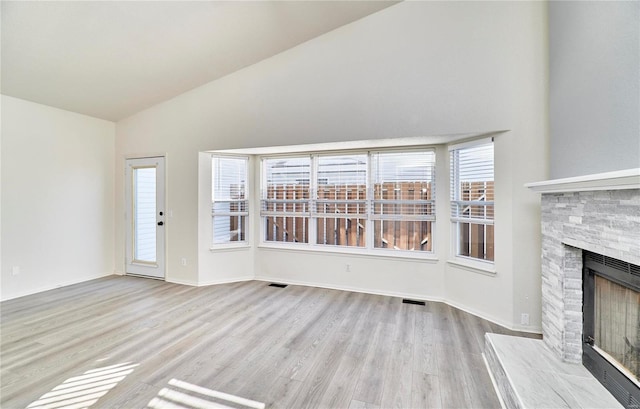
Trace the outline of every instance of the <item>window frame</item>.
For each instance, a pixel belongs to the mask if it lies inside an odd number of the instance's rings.
[[[251,241],[252,199],[251,193],[252,189],[251,160],[251,156],[243,155],[211,153],[210,164],[211,162],[211,182],[210,219],[211,228],[210,241],[210,249],[215,250],[251,247]],[[216,158],[227,159],[235,159],[244,160],[245,164],[245,176],[244,199],[230,200],[214,200],[215,189],[214,185],[215,181],[213,176],[214,166],[214,161]],[[232,241],[217,243],[214,240],[215,229],[214,226],[214,218],[217,216],[243,216],[245,221],[244,226],[244,240]],[[216,214],[214,208],[216,202],[221,203],[245,203],[245,210],[240,212],[221,212]]]
[[[305,153],[299,154],[259,156],[260,170],[260,183],[258,187],[260,189],[259,198],[259,212],[258,216],[260,220],[260,244],[274,245],[309,246],[312,232],[311,229],[311,204],[313,177],[313,161],[310,154]],[[286,199],[272,199],[265,198],[267,183],[266,161],[270,160],[285,159],[300,159],[309,157],[309,176],[308,199],[291,199],[296,201],[292,203],[302,203],[306,202],[306,212],[281,212],[265,209],[266,202],[273,202],[277,204],[280,200],[283,205],[287,203]],[[266,240],[266,234],[265,217],[301,218],[306,218],[308,226],[306,230],[306,236],[310,239],[306,242],[294,242],[274,240]]]
[[[436,231],[436,213],[433,211],[432,230],[432,251],[420,250],[399,250],[391,248],[375,248],[373,242],[374,237],[373,212],[373,189],[372,156],[377,153],[408,152],[431,152],[433,156],[433,168],[435,173],[437,159],[436,146],[413,147],[398,147],[372,150],[364,149],[340,151],[300,152],[295,154],[271,155],[258,156],[260,166],[259,173],[260,187],[260,223],[258,247],[295,250],[340,253],[347,254],[405,258],[414,258],[426,260],[437,260],[435,239]],[[365,222],[365,247],[324,244],[317,243],[317,219],[324,217],[316,212],[316,201],[318,185],[318,157],[365,155],[366,159],[366,197],[365,201],[366,209],[364,214]],[[264,189],[266,185],[266,175],[265,160],[285,158],[299,158],[308,156],[310,158],[311,168],[309,185],[308,242],[291,242],[266,240],[266,235],[262,201]],[[432,202],[435,207],[436,202],[435,191],[436,179],[435,174],[431,181],[433,195]]]
[[[495,142],[493,137],[489,137],[456,144],[452,144],[448,146],[449,175],[449,212],[451,244],[450,248],[452,260],[449,260],[450,263],[472,268],[493,274],[495,274],[495,229],[494,227],[493,246],[493,260],[483,259],[467,255],[461,254],[460,241],[460,223],[476,224],[486,226],[495,226],[495,206],[496,202],[495,197]],[[491,201],[483,201],[479,203],[459,199],[459,180],[456,181],[456,185],[454,190],[454,179],[458,178],[459,170],[454,170],[454,164],[452,160],[452,153],[457,150],[482,146],[491,144],[493,148],[493,193],[494,199]],[[484,218],[467,218],[455,217],[453,213],[454,205],[463,202],[469,205],[474,204],[484,206],[486,215],[486,209],[488,205],[492,205],[492,215],[490,219]],[[486,247],[487,242],[485,238],[484,242]]]

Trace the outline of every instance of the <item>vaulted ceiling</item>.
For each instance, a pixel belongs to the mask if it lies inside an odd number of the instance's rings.
[[[243,68],[396,3],[388,1],[124,1],[51,2],[2,1],[1,40],[1,90],[3,94],[112,121],[119,120],[172,97]]]

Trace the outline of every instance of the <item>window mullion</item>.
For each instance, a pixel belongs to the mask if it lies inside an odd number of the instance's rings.
[[[366,222],[365,236],[366,248],[370,250],[374,249],[374,236],[375,238],[374,230],[375,228],[373,218],[374,211],[373,196],[373,174],[372,170],[373,156],[373,152],[367,152],[367,167],[366,190],[366,200],[367,210],[365,224]]]
[[[310,155],[311,165],[311,174],[309,188],[309,221],[308,225],[309,233],[309,242],[312,246],[317,244],[317,205],[318,173],[317,155]]]

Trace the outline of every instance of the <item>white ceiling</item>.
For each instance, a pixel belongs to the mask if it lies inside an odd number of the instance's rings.
[[[250,65],[346,24],[394,4],[388,1],[120,1],[57,2],[2,1],[1,38],[1,90],[3,94],[112,121],[117,121],[155,104]]]

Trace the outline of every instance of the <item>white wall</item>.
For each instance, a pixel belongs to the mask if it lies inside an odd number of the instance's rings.
[[[540,327],[539,224],[539,198],[523,189],[523,183],[547,179],[547,77],[546,4],[541,2],[403,2],[242,70],[139,113],[117,124],[116,151],[117,169],[122,169],[125,155],[167,152],[168,209],[174,214],[167,222],[168,246],[168,280],[183,282],[215,281],[245,277],[248,273],[228,268],[246,258],[246,254],[230,252],[222,258],[217,253],[203,252],[202,206],[199,202],[199,151],[269,146],[511,130],[497,138],[497,195],[500,201],[496,222],[497,276],[488,276],[447,264],[447,243],[439,243],[438,263],[363,259],[348,276],[342,271],[346,258],[330,254],[301,254],[261,248],[254,250],[254,269],[250,275],[347,288],[352,286],[383,293],[410,293],[427,298],[442,298],[508,325],[515,325],[521,312],[531,313],[531,329]],[[123,222],[116,220],[116,269],[123,271]],[[123,213],[123,179],[118,170],[116,182],[116,214]],[[283,255],[295,259],[296,268],[282,268]],[[438,228],[448,240],[446,213]],[[439,186],[438,194],[447,194],[446,174],[444,184]],[[182,257],[189,259],[186,267],[179,264]]]
[[[198,208],[200,222],[198,226],[199,233],[198,248],[198,259],[199,275],[193,284],[200,285],[207,285],[233,281],[254,279],[254,257],[255,251],[254,247],[249,245],[224,249],[211,250],[213,233],[211,210],[212,187],[211,180],[212,171],[211,154],[207,153],[199,153],[199,174],[198,178],[199,188]],[[255,233],[253,228],[248,228],[247,240],[250,244]],[[255,159],[249,159],[249,176],[254,166]],[[249,179],[247,188],[251,189],[253,180]],[[251,214],[247,225],[252,226]],[[176,283],[180,280],[171,279]]]
[[[1,299],[4,300],[73,283],[84,281],[113,273],[113,250],[114,242],[113,225],[114,169],[113,164],[115,128],[114,123],[2,95],[2,159],[2,221],[1,240],[2,246]],[[11,274],[15,265],[21,270],[18,275]]]
[[[592,174],[640,167],[640,1],[578,1],[572,2],[554,1],[549,3],[550,81],[551,179]]]

